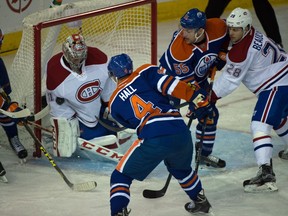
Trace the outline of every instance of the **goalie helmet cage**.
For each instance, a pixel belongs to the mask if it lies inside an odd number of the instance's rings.
[[[117,54],[126,53],[132,57],[135,68],[143,64],[148,63],[157,64],[157,0],[91,0],[89,1],[82,1],[63,5],[43,10],[27,16],[23,21],[23,32],[20,46],[12,64],[10,76],[11,82],[13,89],[12,97],[22,105],[27,107],[35,113],[41,112],[42,106],[41,98],[45,93],[45,69],[47,61],[56,53],[61,52],[62,44],[69,35],[80,32],[83,35],[88,46],[94,46],[102,50],[110,57]],[[33,156],[37,157],[41,157],[41,150],[36,146]],[[41,140],[41,130],[34,128],[35,135]],[[36,123],[41,124],[41,119]]]

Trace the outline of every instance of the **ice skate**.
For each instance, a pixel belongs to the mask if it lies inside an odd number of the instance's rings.
[[[5,175],[6,175],[6,172],[3,166],[2,165],[1,161],[0,164],[0,182],[2,182],[7,183],[8,181]]]
[[[127,208],[123,208],[121,212],[119,212],[114,216],[128,216],[130,214],[131,210],[131,208],[128,212]]]
[[[212,166],[210,167],[219,168],[225,168],[226,166],[226,162],[218,157],[215,156],[211,154],[207,156],[205,156],[201,155],[200,162],[201,165]],[[199,143],[196,143],[196,151],[198,153]],[[195,159],[197,162],[197,153],[196,154]]]
[[[197,200],[193,201],[193,200],[190,202],[185,204],[185,206],[184,206],[187,212],[188,211],[190,213],[210,213],[211,206],[209,202],[204,194],[204,193],[203,189],[197,196]]]
[[[27,151],[23,145],[21,143],[18,137],[19,136],[15,136],[11,138],[10,137],[9,142],[11,147],[17,155],[19,159],[24,160],[27,156],[28,155]]]
[[[265,165],[260,166],[258,171],[256,177],[250,179],[243,182],[244,191],[247,192],[270,192],[277,191],[278,189],[276,185],[276,178],[271,166],[267,164],[263,164]]]
[[[285,150],[281,150],[278,154],[278,156],[282,159],[288,160],[288,148]]]
[[[211,154],[206,157],[207,156],[201,156],[200,163],[209,166],[216,168],[225,168],[226,166],[226,162],[223,160]]]

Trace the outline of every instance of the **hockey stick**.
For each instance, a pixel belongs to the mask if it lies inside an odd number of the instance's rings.
[[[197,150],[196,153],[195,168],[195,172],[198,173],[199,166],[200,162],[201,155],[203,142],[204,137],[207,124],[207,118],[205,118],[203,127],[202,128],[201,136],[200,141],[199,143],[195,142],[195,143],[197,146],[197,147],[195,146]]]
[[[123,126],[121,127],[115,127],[110,125],[103,121],[99,118],[95,116],[98,122],[104,127],[109,130],[117,133],[122,131],[126,131],[128,133],[134,133],[137,132],[133,129],[127,128]]]
[[[13,112],[6,111],[2,109],[0,109],[0,113],[1,113],[11,118],[23,118],[27,117],[31,115],[31,111],[27,108],[23,109],[19,111]]]
[[[204,137],[207,124],[207,118],[205,118],[204,121],[201,134],[200,141],[199,143],[195,142],[195,148],[197,149],[196,153],[195,168],[195,172],[198,173],[199,166],[200,162],[202,149]],[[210,103],[211,98],[212,90],[215,77],[217,69],[215,65],[212,70],[210,75],[209,92],[208,99]]]
[[[143,192],[143,197],[151,199],[159,198],[165,195],[166,192],[170,183],[172,176],[173,175],[169,173],[168,177],[163,188],[159,190],[155,190],[145,189]],[[187,127],[190,128],[192,123],[193,118],[191,117],[190,117],[188,122]]]
[[[48,115],[50,110],[50,106],[48,104],[46,107],[39,112],[33,115],[31,115],[26,119],[29,121],[37,121],[43,118],[47,115]]]
[[[48,134],[52,134],[54,132],[48,128],[46,128],[34,122],[27,121],[27,124],[32,125],[34,127],[44,131],[45,132],[50,133]]]
[[[35,141],[40,148],[40,149],[48,159],[49,161],[52,165],[57,171],[63,179],[65,182],[72,190],[77,191],[89,191],[94,189],[95,187],[96,189],[97,184],[95,181],[91,181],[82,183],[78,183],[74,184],[68,180],[68,179],[62,171],[57,165],[50,154],[49,154],[35,135],[31,129],[27,124],[26,122],[23,122],[23,124],[28,132]]]

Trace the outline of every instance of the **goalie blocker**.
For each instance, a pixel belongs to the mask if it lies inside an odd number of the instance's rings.
[[[71,157],[76,150],[77,146],[85,150],[85,148],[83,148],[80,136],[80,132],[78,120],[77,118],[68,119],[60,117],[56,118],[52,116],[51,122],[53,129],[53,155],[59,157]],[[94,139],[88,141],[98,146],[102,146],[108,149],[113,149],[117,148],[122,144],[129,140],[131,138],[132,134],[122,131],[117,133],[117,137],[114,135],[108,135],[94,138]],[[79,141],[80,138],[80,143]]]

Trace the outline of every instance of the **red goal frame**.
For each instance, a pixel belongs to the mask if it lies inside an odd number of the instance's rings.
[[[41,30],[50,27],[57,25],[75,21],[83,19],[108,13],[143,5],[150,4],[151,8],[151,63],[157,65],[157,0],[137,0],[135,1],[121,4],[95,10],[80,14],[73,15],[48,21],[41,22],[33,26],[33,35],[35,43],[34,50],[34,57],[35,61],[34,66],[34,92],[35,90],[34,99],[35,103],[34,104],[34,113],[40,112],[42,108],[41,93],[41,34]],[[36,148],[32,155],[35,157],[41,157],[41,151],[39,147],[35,144]],[[35,128],[34,131],[37,138],[41,141],[41,131],[39,128]],[[41,120],[38,120],[36,123],[41,125]]]

